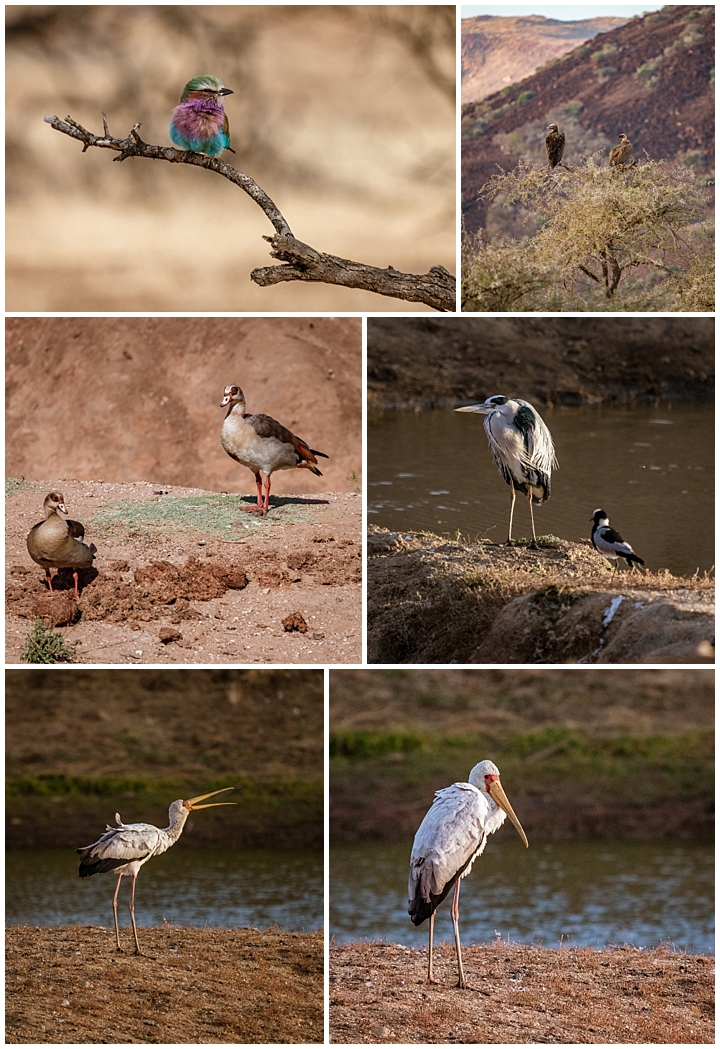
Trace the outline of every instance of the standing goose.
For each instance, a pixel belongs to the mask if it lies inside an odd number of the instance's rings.
[[[611,149],[609,157],[609,167],[625,165],[631,159],[633,148],[625,133],[620,133],[620,143]]]
[[[317,467],[317,456],[329,458],[326,454],[310,448],[308,444],[270,416],[262,414],[247,414],[244,394],[238,385],[230,385],[225,387],[221,408],[230,405],[221,429],[221,443],[228,455],[254,473],[257,487],[257,504],[242,509],[267,515],[272,473],[277,470],[298,468],[309,470],[319,477],[323,475]],[[264,493],[262,475],[265,476]]]
[[[27,535],[27,548],[33,560],[44,568],[49,589],[53,592],[50,568],[72,568],[75,588],[75,596],[79,601],[78,578],[78,569],[92,566],[96,551],[94,544],[86,545],[82,541],[85,533],[83,525],[77,521],[60,517],[60,513],[67,514],[63,494],[55,492],[47,494],[43,504],[45,519],[34,526]]]

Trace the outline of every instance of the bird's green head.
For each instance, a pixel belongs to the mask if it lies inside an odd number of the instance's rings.
[[[186,84],[181,97],[181,102],[186,101],[192,97],[197,98],[208,97],[221,102],[222,96],[234,93],[231,89],[225,88],[222,82],[219,78],[208,75],[204,75],[193,78]]]

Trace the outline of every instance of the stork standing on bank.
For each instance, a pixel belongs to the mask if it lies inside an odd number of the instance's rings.
[[[596,550],[613,563],[613,567],[617,569],[618,559],[624,559],[631,571],[634,567],[633,561],[643,566],[645,561],[635,554],[631,545],[624,540],[620,534],[609,526],[609,518],[603,509],[596,509],[591,519],[593,526],[591,534],[591,539]]]
[[[124,825],[116,812],[117,827],[108,826],[96,843],[75,850],[81,857],[79,872],[80,879],[112,870],[117,871],[118,878],[113,903],[117,950],[121,951],[118,922],[117,903],[122,876],[128,874],[131,878],[131,892],[129,906],[135,942],[135,955],[141,953],[138,939],[134,909],[135,884],[139,870],[149,859],[168,850],[180,837],[189,813],[198,809],[237,804],[229,802],[201,805],[197,803],[208,798],[235,788],[229,787],[187,800],[176,800],[169,806],[169,827],[162,829],[143,823]]]
[[[418,926],[429,917],[429,939],[428,982],[434,982],[433,967],[433,939],[435,910],[453,888],[451,913],[454,929],[458,968],[458,987],[467,988],[462,962],[459,928],[459,900],[460,880],[470,874],[474,862],[485,849],[488,835],[498,830],[508,815],[527,848],[527,837],[500,783],[499,771],[492,761],[483,760],[472,769],[467,782],[459,782],[436,792],[434,801],[416,833],[411,856],[408,888],[409,902],[408,912],[414,925]]]
[[[492,455],[499,470],[511,490],[511,504],[507,545],[512,544],[512,526],[516,489],[527,496],[531,515],[532,537],[531,548],[537,548],[532,506],[541,504],[551,496],[551,472],[558,465],[550,432],[540,416],[531,404],[518,398],[513,399],[502,396],[491,396],[483,403],[454,409],[458,412],[467,412],[485,415],[484,426]]]

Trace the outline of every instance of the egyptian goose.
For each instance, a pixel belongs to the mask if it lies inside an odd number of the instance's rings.
[[[277,470],[299,468],[308,469],[319,477],[323,475],[317,467],[317,456],[329,458],[326,454],[313,449],[284,426],[269,416],[262,414],[247,414],[244,394],[238,385],[227,385],[225,389],[221,407],[229,406],[221,431],[221,443],[227,454],[254,473],[257,487],[257,504],[242,509],[267,515],[272,473]],[[262,475],[265,476],[264,495]]]
[[[45,519],[32,528],[27,537],[27,548],[33,560],[44,568],[49,589],[52,593],[51,568],[72,568],[75,587],[75,597],[79,600],[78,579],[78,569],[92,566],[96,551],[94,544],[86,545],[82,542],[84,535],[84,527],[80,522],[60,517],[59,512],[67,514],[63,495],[55,491],[46,496],[43,504]]]

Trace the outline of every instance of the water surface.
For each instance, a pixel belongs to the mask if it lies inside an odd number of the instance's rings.
[[[520,842],[492,840],[462,885],[460,897],[460,930],[464,943],[493,941],[497,935],[517,942],[552,947],[563,945],[601,947],[626,944],[647,948],[670,942],[693,953],[714,953],[714,855],[711,847],[624,843],[567,843],[524,848]],[[382,938],[416,948],[427,942],[427,922],[415,929],[407,914],[407,880],[410,846],[372,844],[332,848],[330,854],[330,929],[337,942]],[[453,940],[448,899],[437,910],[436,939]]]
[[[714,566],[714,407],[708,403],[675,403],[656,406],[592,406],[546,409],[540,411],[553,436],[560,467],[553,475],[551,500],[534,510],[537,535],[553,534],[570,541],[590,537],[592,511],[601,506],[609,515],[611,523],[653,570],[665,568],[680,576]],[[424,530],[469,538],[483,537],[502,542],[506,539],[511,493],[491,459],[481,415],[455,413],[450,409],[425,412],[386,412],[368,416],[368,521],[391,529]],[[530,530],[526,500],[516,500],[513,537],[528,537]]]
[[[136,920],[139,926],[160,925],[164,920],[178,925],[264,928],[273,924],[290,931],[313,931],[323,926],[323,852],[312,850],[254,850],[181,848],[152,859],[139,871],[136,889]],[[47,925],[77,923],[113,927],[112,898],[117,880],[112,872],[81,880],[78,876],[79,857],[70,850],[13,850],[6,853],[6,924]],[[130,878],[123,877],[118,911],[121,924],[129,923],[128,899]]]

